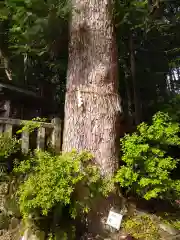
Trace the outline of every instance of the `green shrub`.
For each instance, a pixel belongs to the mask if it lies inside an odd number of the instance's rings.
[[[89,209],[88,204],[95,195],[99,193],[106,195],[112,190],[112,183],[106,179],[101,178],[100,172],[96,166],[92,164],[92,156],[90,153],[86,152],[77,153],[77,151],[73,151],[69,153],[64,153],[61,155],[54,155],[48,152],[36,151],[34,156],[29,159],[22,162],[19,166],[15,168],[15,171],[27,176],[21,185],[18,192],[21,212],[25,217],[36,212],[38,209],[43,215],[47,215],[57,204],[63,208],[65,206],[69,206],[71,217],[76,217],[79,208],[86,213]],[[75,193],[76,195],[77,185],[88,187],[88,196],[81,202],[76,201],[72,198]]]
[[[170,226],[176,229],[180,230],[180,211],[176,209],[177,210],[173,213],[166,212],[160,213],[160,217],[161,221]]]
[[[9,161],[10,156],[18,151],[19,151],[20,147],[20,142],[14,137],[9,137],[9,135],[7,134],[0,134],[0,182],[5,181],[9,178],[8,177],[7,172],[8,168],[11,168],[12,162],[14,160]]]
[[[16,153],[19,149],[19,141],[14,137],[9,137],[9,135],[7,134],[0,134],[0,161],[4,161],[4,159],[6,159],[11,155],[14,153]]]
[[[169,149],[172,147],[180,147],[179,129],[180,130],[178,123],[172,121],[172,120],[167,114],[159,112],[153,117],[152,125],[148,125],[143,123],[138,126],[138,131],[131,135],[127,135],[121,140],[122,148],[122,160],[124,164],[118,171],[115,177],[115,181],[119,183],[121,187],[124,187],[148,200],[152,198],[160,198],[179,199],[180,195],[180,180],[175,180],[171,178],[172,171],[176,169],[180,159],[173,158],[169,153]]]
[[[135,216],[128,217],[128,218],[124,220],[122,227],[125,231],[136,239],[147,240],[160,240],[159,229],[157,226],[158,224],[151,219],[148,215],[138,216],[135,215]]]
[[[167,103],[163,105],[161,109],[163,109],[160,111],[167,112],[171,117],[171,118],[175,119],[174,120],[179,122],[180,120],[180,107],[179,109],[180,101],[180,95],[178,94],[173,97],[171,97]]]
[[[28,131],[30,133],[34,131],[36,129],[40,128],[42,126],[43,122],[46,122],[47,120],[48,119],[44,118],[36,117],[38,118],[34,118],[31,120],[27,120],[29,121],[25,120],[25,122],[23,119],[21,122],[21,129],[18,130],[17,133],[18,134],[22,133],[24,131]]]

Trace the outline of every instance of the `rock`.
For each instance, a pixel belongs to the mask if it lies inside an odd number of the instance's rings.
[[[149,213],[145,211],[140,210],[136,210],[136,214],[139,216],[143,216],[148,215],[149,217]]]
[[[132,236],[128,235],[123,235],[118,238],[120,240],[133,240],[134,238]]]
[[[0,213],[0,230],[7,229],[8,229],[9,225],[9,217],[4,213]]]
[[[34,234],[31,230],[32,229],[26,229],[24,233],[24,236],[21,238],[24,240],[44,240],[45,238],[45,234],[42,232],[38,232],[38,234]]]
[[[8,192],[9,184],[5,182],[3,183],[1,183],[0,186],[0,195],[4,195],[5,196]]]
[[[13,216],[17,218],[20,218],[21,216],[21,215],[17,199],[14,197],[10,197],[12,198],[7,198],[5,202],[4,206],[8,214],[8,215]]]
[[[0,236],[2,236],[4,234],[4,230],[0,230]]]
[[[160,229],[161,229],[166,232],[170,234],[171,235],[175,235],[179,233],[179,231],[171,226],[167,224],[163,223],[162,223],[160,224],[159,225]]]
[[[10,229],[14,229],[18,227],[16,226],[18,226],[20,222],[19,219],[18,219],[14,217],[11,219],[10,225]]]

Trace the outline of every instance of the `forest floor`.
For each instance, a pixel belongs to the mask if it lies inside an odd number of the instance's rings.
[[[131,239],[155,240],[180,240],[180,210],[179,206],[173,206],[169,203],[161,200],[146,201],[141,199],[133,198],[128,201],[128,213],[124,219],[124,223],[122,220],[122,232],[118,239],[117,237],[113,240],[124,239],[120,237],[124,234],[123,231],[135,237]]]
[[[166,202],[160,201],[145,201],[141,199],[134,198],[127,201],[127,206],[128,212],[123,218],[120,231],[112,233],[107,238],[98,236],[97,238],[93,238],[86,236],[81,239],[86,240],[130,240],[134,239],[135,240],[180,240],[180,208],[173,207]],[[10,228],[7,230],[0,230],[0,240],[20,240],[20,234],[21,224],[16,219],[12,219]],[[130,235],[125,238],[128,234]]]

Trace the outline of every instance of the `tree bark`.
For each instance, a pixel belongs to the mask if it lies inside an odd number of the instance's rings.
[[[121,111],[121,105],[118,90],[117,55],[116,39],[112,22],[112,0],[72,0],[72,16],[70,30],[69,63],[68,68],[65,107],[65,116],[63,142],[63,151],[71,151],[73,147],[79,150],[89,150],[94,154],[96,163],[98,163],[103,174],[110,175],[116,170],[118,162],[118,145],[119,119]]]
[[[121,107],[120,99],[118,91],[118,76],[116,39],[112,21],[112,6],[113,2],[110,0],[72,0],[72,16],[70,30],[70,38],[66,96],[65,103],[65,114],[63,140],[63,151],[70,151],[75,147],[78,151],[87,150],[94,154],[95,161],[99,166],[102,174],[107,176],[112,175],[117,168],[118,164],[119,142],[119,130]],[[104,224],[101,220],[107,217],[111,204],[114,205],[115,199],[114,194],[108,199],[96,199],[93,204],[91,213],[88,216],[88,233],[95,235],[103,231]],[[83,198],[82,190],[80,188],[80,197]]]

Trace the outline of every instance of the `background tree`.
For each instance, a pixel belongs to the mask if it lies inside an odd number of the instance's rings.
[[[147,1],[132,1],[116,0],[113,14],[115,23],[118,48],[119,72],[120,85],[119,89],[122,99],[125,124],[127,130],[133,129],[139,121],[152,119],[150,118],[157,110],[161,110],[162,105],[168,101],[173,95],[178,93],[179,85],[179,14],[179,5],[178,1],[162,1],[158,18],[152,15],[152,9],[159,9],[155,1],[147,3]],[[68,14],[70,7],[67,0],[51,0],[45,1],[5,0],[1,2],[0,14],[1,24],[1,51],[7,62],[2,59],[1,71],[0,75],[2,79],[8,79],[4,69],[8,67],[8,71],[12,76],[12,80],[20,84],[26,82],[27,87],[33,88],[37,90],[44,84],[44,88],[49,90],[51,86],[55,101],[59,101],[63,109],[66,75],[68,56]],[[134,54],[135,77],[132,78],[132,57]],[[130,35],[133,41],[133,51],[130,47]]]
[[[137,124],[137,119],[148,121],[154,113],[162,108],[163,104],[167,103],[172,96],[177,93],[179,74],[178,76],[179,62],[178,58],[179,52],[179,46],[177,42],[179,35],[176,31],[179,26],[179,5],[177,1],[164,1],[163,6],[163,10],[159,16],[159,18],[153,17],[146,1],[116,1],[115,20],[119,49],[120,83],[120,91],[123,101],[123,108],[125,115],[126,122],[130,122],[129,130]],[[132,78],[132,52],[134,53],[135,78]],[[133,52],[130,43],[130,37],[133,38]],[[137,112],[137,100],[139,109]],[[136,116],[138,112],[140,116]],[[136,80],[134,84],[134,79]]]
[[[48,97],[48,95],[54,96],[54,101],[59,103],[61,107],[61,111],[60,115],[63,117],[64,94],[67,64],[68,36],[68,21],[69,6],[66,0],[61,1],[61,0],[37,1],[24,1],[9,0],[1,2],[0,16],[1,36],[1,45],[2,52],[6,58],[9,64],[12,75],[12,81],[17,84],[25,86],[44,96]],[[8,78],[4,74],[4,67],[2,64],[2,79],[6,80]]]

